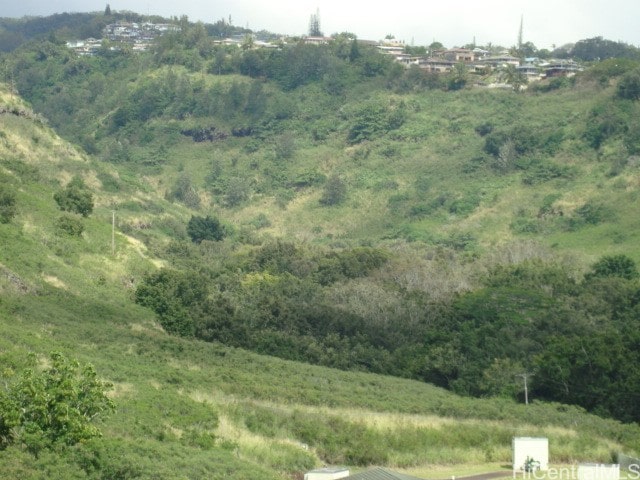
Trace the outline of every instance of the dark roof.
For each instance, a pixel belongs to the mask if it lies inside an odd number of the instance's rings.
[[[390,471],[379,467],[363,472],[348,476],[346,479],[351,480],[424,480],[419,478],[395,472]]]

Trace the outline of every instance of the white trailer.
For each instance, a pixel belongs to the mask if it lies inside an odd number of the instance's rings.
[[[525,471],[528,461],[531,461],[530,466],[534,466],[535,469],[544,470],[548,470],[549,453],[548,440],[546,437],[514,437],[512,442],[513,454],[513,471]]]

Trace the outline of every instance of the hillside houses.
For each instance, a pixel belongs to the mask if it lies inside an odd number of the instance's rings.
[[[392,56],[394,60],[407,68],[415,66],[429,73],[445,74],[454,70],[457,64],[464,64],[470,73],[485,74],[506,69],[512,66],[530,82],[547,77],[570,76],[581,70],[580,66],[571,60],[555,61],[542,61],[536,58],[528,58],[523,61],[507,52],[492,55],[489,51],[479,48],[455,48],[434,50],[427,55],[417,55],[410,53],[414,49],[407,46],[404,42],[393,39],[387,39],[379,42],[358,40],[359,43],[373,46],[381,53]],[[96,55],[103,47],[103,41],[107,40],[110,44],[109,48],[115,51],[127,44],[132,51],[144,51],[150,48],[159,36],[167,33],[179,31],[180,27],[176,24],[143,22],[139,23],[121,21],[106,26],[103,31],[103,39],[95,39],[91,38],[67,43],[67,46],[79,55]],[[254,49],[273,48],[281,48],[288,43],[286,37],[274,39],[272,35],[268,37],[252,33],[240,33],[224,39],[214,40],[214,44]],[[331,43],[335,38],[322,36],[292,37],[295,42],[301,41],[306,44],[323,45]]]
[[[102,47],[104,39],[115,44],[125,44],[130,45],[133,51],[145,51],[151,46],[157,37],[166,33],[178,31],[180,27],[173,24],[156,24],[148,22],[141,23],[131,22],[115,22],[117,23],[107,25],[103,30],[103,39],[97,39],[91,38],[83,40],[71,41],[67,42],[67,47],[73,50],[80,56],[95,55]],[[112,45],[111,49],[117,49],[118,47]]]
[[[378,45],[378,50],[385,54],[393,56],[395,60],[408,68],[414,65],[430,73],[447,73],[453,71],[456,64],[464,63],[470,73],[482,73],[503,70],[512,66],[530,82],[544,78],[560,76],[572,76],[583,68],[572,60],[560,60],[543,61],[537,58],[529,58],[522,60],[506,52],[496,55],[490,55],[488,51],[478,48],[471,49],[459,48],[435,50],[429,55],[412,55],[405,53],[404,47],[399,44],[394,46],[384,45]]]

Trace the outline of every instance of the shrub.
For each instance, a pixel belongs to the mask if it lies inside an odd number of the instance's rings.
[[[517,125],[507,130],[494,131],[484,136],[485,140],[484,151],[496,157],[500,157],[502,147],[510,142],[513,144],[514,153],[518,156],[529,154],[538,151],[550,154],[555,153],[563,138],[563,132],[559,129],[543,129],[528,125]]]
[[[597,149],[609,138],[626,130],[628,123],[628,119],[626,114],[620,107],[619,102],[609,102],[601,104],[593,108],[586,123],[586,128],[582,136],[592,148]]]
[[[0,223],[4,224],[8,223],[13,219],[17,212],[16,205],[16,195],[13,189],[6,185],[0,183]]]
[[[35,368],[26,369],[19,378],[5,389],[0,391],[0,446],[4,443],[23,443],[34,453],[57,444],[64,445],[72,445],[101,435],[100,431],[94,424],[94,420],[114,409],[114,404],[104,393],[110,388],[110,384],[98,380],[94,368],[90,365],[81,366],[77,361],[68,359],[60,353],[51,353],[51,368],[39,373]]]
[[[493,131],[494,127],[492,123],[490,122],[485,122],[481,124],[476,126],[474,130],[479,135],[483,137],[489,134]]]
[[[640,69],[635,69],[624,74],[619,80],[616,91],[616,95],[620,98],[634,101],[640,99]]]
[[[510,224],[510,228],[516,233],[541,233],[541,225],[537,219],[518,218]]]
[[[574,211],[586,224],[596,225],[611,219],[614,215],[614,212],[608,207],[603,204],[589,201]]]
[[[81,236],[84,230],[84,226],[81,219],[71,215],[66,214],[61,216],[57,219],[55,223],[55,227],[58,233],[77,237]]]
[[[229,179],[224,197],[224,202],[227,207],[235,207],[248,200],[251,193],[251,187],[249,183],[245,178],[239,177],[233,177]]]
[[[575,169],[568,166],[564,166],[549,162],[541,162],[536,164],[532,169],[525,174],[522,180],[525,185],[533,185],[545,182],[554,179],[559,178],[572,179],[575,175]]]
[[[76,176],[71,181],[64,189],[60,190],[54,194],[54,199],[61,210],[79,214],[84,217],[88,217],[92,213],[94,206],[92,194],[87,190],[85,185],[81,178]]]
[[[401,106],[393,108],[389,108],[378,103],[371,102],[362,106],[355,112],[353,121],[348,133],[347,139],[349,143],[354,144],[367,140],[372,140],[381,135],[391,130],[397,129],[405,122],[406,116],[405,109]]]
[[[220,241],[225,237],[226,232],[224,227],[217,218],[208,216],[204,217],[198,216],[192,216],[187,225],[187,233],[193,242],[197,244],[201,243],[203,240]]]
[[[135,295],[135,302],[151,309],[157,314],[160,324],[169,333],[189,337],[194,334],[194,323],[189,310],[201,304],[207,295],[207,287],[203,279],[194,275],[190,276],[173,270],[163,269],[156,273],[146,276],[136,290]]]
[[[192,183],[191,177],[184,172],[176,181],[171,190],[167,194],[167,198],[170,200],[176,200],[181,202],[188,207],[195,209],[200,208],[200,198],[195,188]]]
[[[620,277],[629,280],[637,278],[639,274],[634,261],[626,255],[620,254],[622,255],[605,256],[601,257],[597,262],[592,265],[590,273],[586,276],[587,278],[600,277]]]
[[[347,189],[345,182],[337,175],[333,175],[326,183],[320,201],[321,205],[330,206],[341,204],[346,199]]]

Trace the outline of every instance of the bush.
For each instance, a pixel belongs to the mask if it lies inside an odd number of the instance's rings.
[[[640,99],[640,69],[635,69],[635,70],[625,73],[621,78],[618,83],[616,91],[616,95],[620,98],[634,101]]]
[[[345,182],[337,175],[333,175],[326,183],[320,201],[321,205],[330,206],[337,205],[343,203],[346,198],[347,190]]]
[[[600,203],[590,201],[575,210],[575,212],[586,224],[597,225],[613,218],[614,212],[608,207]]]
[[[615,102],[607,101],[593,108],[586,123],[586,127],[583,136],[588,143],[592,148],[597,149],[609,138],[615,135],[626,131],[629,121],[628,116],[623,110],[620,105],[621,102]]]
[[[81,219],[70,215],[62,215],[57,219],[55,223],[55,227],[58,233],[77,237],[81,236],[84,230],[84,226]]]
[[[197,244],[201,243],[203,240],[220,241],[225,237],[226,232],[224,227],[217,218],[208,216],[204,217],[196,216],[192,216],[187,225],[187,233],[193,242]]]
[[[86,187],[81,178],[76,176],[71,181],[64,189],[60,190],[54,194],[54,199],[61,210],[79,214],[84,217],[88,217],[92,213],[94,206],[92,194],[86,190]]]
[[[405,122],[406,116],[405,109],[401,106],[393,108],[389,108],[381,104],[373,102],[370,102],[357,109],[351,126],[349,130],[347,139],[349,143],[354,144],[367,140],[372,140],[381,135],[391,130],[397,129]]]
[[[251,187],[248,181],[242,177],[233,177],[229,179],[224,197],[224,204],[228,207],[235,207],[248,200],[251,193]]]
[[[476,133],[482,137],[483,137],[489,134],[493,131],[494,127],[492,123],[490,122],[485,122],[476,126],[475,129],[474,129]]]
[[[187,274],[167,269],[163,269],[156,273],[146,276],[136,290],[135,295],[135,302],[151,309],[157,314],[159,322],[168,333],[189,337],[194,334],[195,328],[190,309],[194,309],[202,304],[208,293],[205,280],[199,276]]]
[[[176,181],[170,192],[168,192],[167,196],[169,200],[176,200],[181,202],[186,206],[197,210],[200,206],[200,198],[195,188],[192,183],[191,177],[184,172]]]
[[[622,255],[605,256],[601,257],[591,268],[591,272],[586,276],[587,278],[602,277],[620,277],[629,280],[637,278],[639,274],[634,261],[627,256],[620,254]]]
[[[13,219],[17,212],[16,205],[16,195],[13,189],[6,185],[0,184],[0,223],[7,224]]]
[[[91,365],[80,366],[77,361],[68,359],[60,353],[51,353],[51,367],[41,373],[34,368],[26,369],[16,381],[10,382],[8,387],[0,392],[0,447],[9,443],[24,443],[33,453],[57,445],[72,445],[101,435],[100,431],[94,424],[94,420],[114,409],[114,404],[104,393],[110,388],[110,384],[98,380],[96,373]]]
[[[550,154],[555,153],[563,138],[563,132],[559,129],[542,129],[527,125],[516,125],[508,130],[494,131],[485,136],[485,140],[484,151],[496,157],[499,157],[502,149],[505,144],[512,143],[514,152],[517,156],[529,154],[539,151]]]
[[[522,180],[525,185],[534,185],[558,178],[572,179],[575,175],[575,169],[568,166],[564,166],[549,162],[539,162],[541,163],[536,163],[534,167],[524,175]]]

